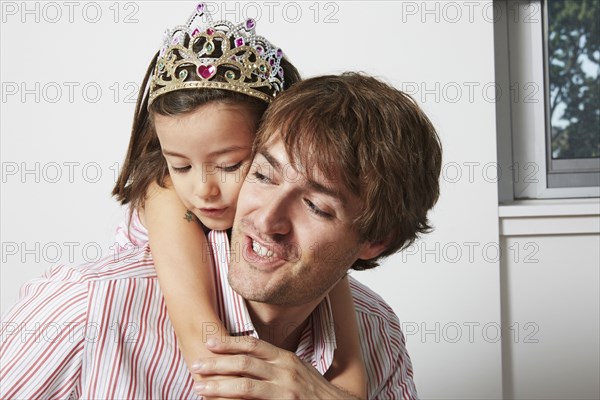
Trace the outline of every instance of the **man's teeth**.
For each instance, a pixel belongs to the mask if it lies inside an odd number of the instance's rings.
[[[274,252],[262,246],[257,242],[253,241],[252,245],[253,251],[257,254],[262,257],[272,257]]]

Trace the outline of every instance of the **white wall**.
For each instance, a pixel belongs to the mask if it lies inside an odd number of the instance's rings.
[[[526,399],[600,399],[600,268],[600,205],[597,199],[573,199],[518,202],[500,208],[501,247],[506,256],[501,260],[502,316],[505,327],[503,345],[503,382],[505,398]]]
[[[600,323],[599,275],[600,255],[598,251],[600,235],[582,235],[536,236],[514,236],[505,238],[505,249],[516,248],[529,242],[530,263],[516,262],[510,257],[506,260],[506,283],[510,290],[506,297],[507,335],[504,352],[505,362],[505,394],[511,398],[528,399],[563,399],[567,398],[598,399],[600,395],[599,384],[600,368],[598,330]]]
[[[495,179],[494,52],[491,2],[292,2],[210,3],[220,12],[228,8],[227,18],[241,20],[243,11],[257,18],[259,31],[280,45],[305,76],[359,69],[380,77],[414,95],[435,124],[444,143],[444,175],[441,199],[431,216],[437,231],[403,253],[390,258],[381,269],[354,275],[378,291],[393,306],[404,326],[421,398],[501,398],[502,392],[500,325],[500,296],[497,192]],[[37,3],[3,2],[1,42],[2,117],[1,124],[2,188],[1,200],[2,226],[1,309],[6,310],[17,298],[20,285],[55,263],[77,263],[96,258],[95,249],[109,250],[113,229],[122,214],[110,196],[116,165],[122,161],[128,140],[133,107],[131,82],[138,84],[165,28],[186,21],[193,2],[78,3],[72,10],[64,3]],[[136,22],[125,23],[126,16]]]

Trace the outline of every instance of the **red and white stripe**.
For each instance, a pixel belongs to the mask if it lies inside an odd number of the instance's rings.
[[[124,251],[121,257],[108,257],[95,263],[77,267],[55,266],[42,277],[29,282],[23,288],[20,300],[0,321],[0,399],[198,399],[192,390],[193,382],[177,346],[177,342],[158,283],[147,241],[147,232],[135,214],[131,224],[123,225],[118,229]],[[392,310],[378,296],[362,285],[352,280],[364,356],[369,376],[369,397],[385,399],[416,398],[411,367],[398,321]],[[244,300],[227,285],[227,257],[223,256],[230,247],[225,232],[215,232],[208,236],[214,251],[216,283],[218,289],[220,315],[232,334],[255,334]],[[335,347],[335,338],[330,306],[327,298],[312,314],[297,351],[299,357],[310,363],[323,374],[331,364]]]

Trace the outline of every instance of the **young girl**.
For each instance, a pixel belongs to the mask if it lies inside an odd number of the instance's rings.
[[[185,25],[166,32],[163,46],[149,66],[138,99],[129,147],[124,166],[112,194],[123,204],[129,204],[131,212],[129,223],[120,230],[135,245],[143,245],[149,240],[159,281],[180,348],[188,367],[198,358],[212,355],[205,347],[207,338],[229,334],[218,315],[212,270],[206,234],[210,230],[226,230],[232,227],[239,191],[250,163],[253,138],[261,117],[269,102],[282,90],[299,80],[298,72],[283,56],[282,51],[255,33],[255,20],[249,19],[237,26],[225,21],[213,22],[201,3]],[[366,376],[362,359],[353,304],[348,283],[345,277],[333,289],[330,296],[335,325],[337,346],[332,364],[325,376],[333,383],[356,396],[366,398]]]

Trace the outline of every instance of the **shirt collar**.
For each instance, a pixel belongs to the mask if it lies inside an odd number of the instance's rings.
[[[225,231],[210,231],[208,237],[212,251],[215,273],[215,278],[217,286],[217,295],[219,314],[227,330],[231,335],[236,336],[249,335],[257,337],[255,329],[253,325],[244,299],[229,286],[227,278],[229,263],[230,249],[228,237]]]

